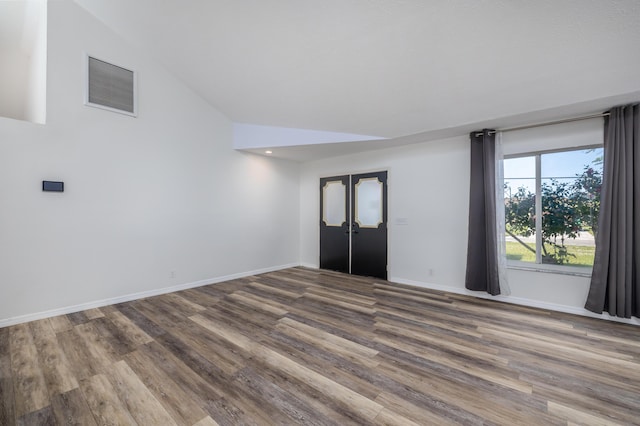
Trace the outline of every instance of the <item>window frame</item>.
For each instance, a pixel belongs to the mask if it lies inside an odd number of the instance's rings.
[[[592,273],[593,267],[569,265],[555,265],[542,263],[542,221],[536,220],[535,224],[536,230],[536,263],[507,259],[506,263],[507,269],[520,270],[547,273],[551,273],[576,276],[591,277]],[[595,144],[544,150],[540,150],[511,154],[503,156],[503,161],[516,158],[535,157],[535,197],[536,201],[535,208],[535,214],[536,218],[542,217],[542,202],[541,198],[542,186],[542,178],[541,174],[542,164],[541,159],[542,155],[565,152],[604,148],[604,143]],[[506,180],[503,173],[503,185]],[[504,196],[501,201],[504,202]],[[502,243],[506,243],[505,239]]]

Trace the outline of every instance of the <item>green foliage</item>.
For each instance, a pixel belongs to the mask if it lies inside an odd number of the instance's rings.
[[[579,215],[582,222],[589,231],[595,236],[597,229],[597,220],[599,215],[600,205],[600,196],[602,184],[602,172],[586,165],[583,172],[575,181],[572,188],[573,192],[572,195],[576,208],[576,214]]]
[[[575,239],[579,231],[586,230],[595,235],[597,231],[597,221],[600,205],[600,194],[602,183],[602,173],[590,166],[585,166],[583,173],[577,175],[575,181],[571,183],[559,181],[555,179],[542,183],[541,191],[542,213],[542,255],[543,263],[566,264],[577,256],[569,250],[565,244],[565,238]],[[522,186],[515,193],[505,199],[505,216],[506,232],[512,236],[530,252],[536,252],[528,244],[518,239],[517,236],[528,237],[535,234],[535,195]]]
[[[523,187],[519,187],[515,193],[505,200],[505,219],[506,229],[508,233],[526,237],[533,235],[535,232],[535,195]]]
[[[551,179],[549,183],[543,183],[541,188],[542,194],[542,224],[543,252],[543,263],[547,263],[564,264],[568,262],[570,255],[565,246],[565,237],[576,239],[577,233],[581,228],[581,219],[576,214],[576,207],[572,197],[572,192],[568,184]]]

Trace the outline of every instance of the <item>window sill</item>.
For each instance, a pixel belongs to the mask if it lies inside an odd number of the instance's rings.
[[[533,272],[548,273],[573,276],[585,277],[590,278],[592,274],[592,268],[572,266],[551,265],[543,264],[532,264],[524,262],[511,262],[507,264],[507,269],[518,270]]]

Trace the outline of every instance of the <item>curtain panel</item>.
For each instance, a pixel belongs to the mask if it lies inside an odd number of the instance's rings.
[[[477,291],[485,291],[492,295],[500,295],[500,286],[497,241],[496,208],[496,158],[495,131],[488,129],[470,133],[471,153],[470,176],[470,191],[468,243],[465,285],[467,289]]]
[[[626,318],[640,315],[640,290],[639,286],[640,260],[640,134],[639,104],[613,108],[605,119],[604,142],[604,165],[600,212],[596,242],[596,251],[590,289],[585,308],[597,314],[606,311],[611,315]]]

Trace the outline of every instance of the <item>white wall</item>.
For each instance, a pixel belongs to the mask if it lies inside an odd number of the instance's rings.
[[[2,55],[2,66],[0,66],[0,117],[7,117],[17,119],[24,119],[25,115],[26,96],[28,85],[28,74],[24,72],[29,68],[29,61],[27,56],[15,51],[13,52],[0,52]]]
[[[133,294],[298,263],[299,221],[298,164],[232,151],[232,123],[148,58],[122,41],[72,1],[49,2],[47,125],[43,126],[0,117],[0,322],[0,326],[72,307],[80,307]],[[83,52],[138,70],[139,117],[134,118],[83,105]],[[41,180],[64,180],[65,193],[41,193]]]
[[[47,0],[32,1],[27,2],[29,13],[31,38],[30,42],[31,46],[27,71],[27,83],[25,101],[24,119],[36,123],[44,124],[46,121],[46,91],[47,69]]]
[[[0,116],[40,123],[44,123],[46,116],[46,63],[47,59],[46,42],[46,16],[47,4],[46,0],[0,2],[0,55],[2,62],[0,69]]]
[[[467,291],[464,286],[466,262],[469,184],[469,138],[465,136],[377,151],[359,155],[352,155],[305,163],[302,168],[300,193],[301,209],[301,262],[307,266],[319,267],[319,198],[318,181],[319,177],[373,170],[389,169],[389,256],[389,280],[409,284],[485,297],[491,297],[483,293]],[[589,286],[589,278],[584,277],[510,269],[507,276],[513,293],[509,296],[498,296],[499,300],[587,315],[593,315],[583,309]],[[542,128],[505,135],[505,153],[512,154],[559,147],[582,146],[602,142],[602,122],[590,121]],[[407,225],[398,224],[398,219],[408,219]]]

